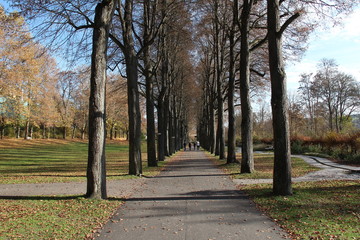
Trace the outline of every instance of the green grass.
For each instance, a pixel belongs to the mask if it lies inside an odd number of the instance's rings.
[[[268,184],[251,185],[243,186],[244,189],[256,203],[261,210],[265,212],[292,235],[292,239],[359,239],[360,233],[359,223],[360,221],[360,181],[323,181],[321,182],[306,182],[293,184],[294,191],[294,195],[285,197],[277,196],[272,196],[272,186]]]
[[[240,163],[226,164],[226,160],[220,160],[216,157],[210,156],[210,158],[214,160],[217,165],[218,165],[233,178],[238,179],[271,179],[273,175],[273,164],[274,160],[273,158],[273,154],[254,154],[254,160],[255,172],[251,174],[240,174]],[[319,168],[314,167],[310,165],[303,160],[299,158],[292,157],[292,177],[299,177],[311,172],[319,170]],[[237,155],[237,159],[241,159],[241,155]]]
[[[0,239],[68,239],[90,239],[91,235],[106,222],[122,202],[119,200],[91,200],[78,196],[70,196],[68,197],[25,197],[16,199],[6,198],[0,200],[0,221],[1,225],[0,232]]]
[[[63,141],[59,140],[55,141],[39,140],[26,141],[22,140],[3,140],[0,144],[0,184],[19,183],[46,183],[57,182],[86,181],[87,156],[88,146],[87,142],[79,141]],[[108,141],[106,147],[107,171],[108,179],[114,179],[135,178],[128,175],[128,146],[126,142],[116,141]],[[148,176],[156,175],[162,167],[164,163],[159,163],[159,168],[147,167],[146,154],[144,151],[142,155],[143,161],[143,175]],[[145,145],[141,149],[146,150]]]
[[[259,209],[266,213],[282,227],[290,233],[293,239],[359,239],[360,233],[359,223],[360,219],[360,181],[331,181],[293,183],[294,195],[285,197],[277,196],[272,195],[272,184],[256,184],[241,186],[256,203]],[[210,156],[212,160],[233,178],[272,178],[273,166],[273,155],[269,154],[256,154],[254,158],[256,171],[252,174],[240,174],[240,164],[225,164],[225,160],[220,160],[216,157]],[[311,166],[299,158],[292,158],[292,177],[298,177],[319,169]]]
[[[81,196],[28,196],[24,197],[0,197],[0,239],[91,239],[92,233],[102,226],[122,203],[120,199],[100,200],[92,200],[86,199]],[[87,151],[88,143],[81,141],[47,140],[33,140],[29,141],[10,139],[0,141],[0,184],[21,183],[32,183],[86,181]],[[136,178],[128,175],[128,144],[123,141],[108,141],[106,147],[107,171],[108,179]],[[150,176],[157,175],[167,162],[159,162],[159,167],[147,167],[146,153],[143,153],[143,175]],[[146,150],[145,144],[141,149]]]

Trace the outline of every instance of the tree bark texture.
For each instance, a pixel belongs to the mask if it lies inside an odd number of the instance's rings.
[[[141,115],[139,103],[138,80],[138,59],[135,50],[132,28],[133,18],[133,0],[125,0],[124,25],[123,35],[124,43],[124,53],[126,66],[128,101],[129,131],[129,175],[138,175],[142,174],[141,146]]]
[[[106,127],[105,123],[106,119],[105,102],[105,87],[106,79],[107,57],[107,51],[109,31],[110,25],[115,7],[115,1],[111,0],[105,0],[98,4],[95,10],[95,14],[93,34],[93,47],[91,59],[90,95],[89,108],[89,142],[88,155],[87,178],[87,191],[86,195],[88,198],[103,199],[107,198],[106,185],[105,147],[105,135]]]
[[[279,0],[267,0],[267,8],[268,18],[267,22],[268,26],[268,38],[269,60],[271,83],[271,99],[273,122],[274,148],[274,164],[273,187],[273,193],[277,195],[292,195],[291,173],[290,144],[287,105],[286,82],[286,76],[284,68],[282,53],[281,35],[279,32]]]
[[[238,20],[238,0],[234,0],[233,5],[233,20],[232,27],[230,30],[229,39],[230,43],[229,56],[229,72],[228,95],[228,145],[227,162],[228,164],[236,162],[236,140],[235,117],[234,99],[235,85],[235,55],[234,51],[235,43],[235,38],[236,24]]]
[[[243,7],[241,17],[241,24],[240,28],[241,36],[240,64],[240,89],[241,109],[242,117],[241,126],[242,152],[241,169],[241,173],[250,173],[254,172],[253,145],[253,115],[250,98],[250,55],[248,34],[249,32],[249,25],[250,13],[252,5],[252,0],[243,0]]]
[[[215,115],[214,110],[212,106],[210,106],[209,109],[209,121],[208,126],[209,140],[208,138],[209,144],[209,150],[213,155],[215,152],[216,137],[215,132]]]
[[[152,97],[152,79],[149,77],[146,81],[146,106],[147,128],[147,148],[148,162],[148,166],[157,166],[156,151],[156,141],[155,124],[155,120],[154,105]]]
[[[219,5],[217,1],[215,1],[215,47],[216,57],[215,55],[216,65],[216,74],[217,96],[217,125],[216,147],[215,154],[219,154],[219,159],[225,159],[225,150],[224,127],[223,103],[222,87],[223,87],[222,79],[224,60],[224,46],[222,45],[224,42],[224,32],[221,31],[219,21],[220,21],[219,16],[218,8],[219,10]]]
[[[164,118],[164,130],[163,134],[164,138],[164,152],[165,156],[169,157],[170,156],[169,151],[169,127],[170,123],[169,110],[169,97],[170,96],[166,95],[164,101],[164,110],[163,114]]]
[[[173,103],[172,99],[169,99],[168,104],[169,102],[168,114],[168,118],[169,128],[168,133],[169,151],[169,155],[171,155],[175,153],[175,141],[174,143],[175,137],[175,131],[173,111],[172,112],[174,105],[173,107]]]
[[[148,1],[144,1],[144,60],[143,58],[144,64],[144,75],[146,83],[146,110],[147,132],[147,150],[148,166],[157,166],[156,151],[156,142],[155,121],[155,111],[154,113],[155,108],[153,98],[153,77],[151,73],[150,47],[150,38],[151,38],[149,30],[150,26],[150,4]]]

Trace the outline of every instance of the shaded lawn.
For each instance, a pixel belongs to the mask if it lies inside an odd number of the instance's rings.
[[[87,155],[88,145],[86,141],[56,140],[21,140],[10,139],[0,141],[0,184],[15,183],[33,183],[56,182],[82,181],[86,180]],[[108,179],[134,178],[128,175],[128,144],[124,141],[107,141],[106,149],[107,169]],[[160,168],[147,168],[147,155],[143,152],[142,156],[143,160],[143,167],[144,175],[153,175],[157,173]],[[142,149],[146,152],[146,145],[142,145]],[[159,163],[160,167],[165,163]]]
[[[360,181],[329,181],[313,182],[293,183],[294,195],[285,197],[272,195],[272,185],[268,184],[247,185],[242,187],[250,196],[255,202],[261,210],[265,212],[292,235],[293,239],[359,239],[360,233],[359,223],[360,221]]]
[[[210,158],[214,160],[221,168],[233,178],[238,179],[272,179],[273,175],[273,171],[274,161],[273,154],[254,154],[254,160],[255,172],[251,174],[240,174],[240,163],[226,164],[226,160],[220,160],[216,157],[211,156]],[[292,177],[299,177],[311,172],[319,170],[319,168],[310,165],[300,158],[292,157]],[[237,159],[241,161],[241,155],[237,155]]]
[[[9,198],[3,197],[0,201],[0,221],[1,225],[0,232],[0,239],[86,239],[90,239],[93,233],[102,226],[122,203],[119,199],[107,200],[94,200],[86,199],[80,196],[72,196],[56,197],[42,196],[40,197],[29,197]]]

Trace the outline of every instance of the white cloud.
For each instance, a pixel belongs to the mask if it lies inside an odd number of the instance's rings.
[[[360,69],[358,68],[357,68],[350,66],[341,66],[340,64],[339,69],[340,71],[344,73],[348,74],[352,76],[359,82],[360,82]]]
[[[288,87],[289,91],[298,87],[298,82],[302,73],[308,73],[315,72],[317,65],[322,58],[327,58],[334,59],[339,66],[340,71],[354,76],[357,81],[360,81],[360,63],[359,59],[360,47],[360,8],[356,8],[353,13],[347,16],[343,17],[342,25],[337,26],[324,30],[317,31],[309,40],[309,48],[301,62],[297,63],[291,63],[286,67]]]
[[[289,90],[293,90],[298,88],[299,84],[298,83],[300,79],[301,74],[305,73],[309,74],[310,73],[314,73],[316,70],[317,60],[313,61],[308,59],[304,59],[303,61],[295,63],[290,64],[286,67],[287,81],[287,87]]]
[[[350,38],[356,37],[360,37],[360,30],[359,26],[360,20],[360,8],[357,8],[353,13],[346,18],[344,20],[344,27],[342,32],[343,36],[348,37],[352,37]],[[358,38],[357,40],[359,40]]]
[[[350,39],[356,42],[360,42],[360,30],[359,26],[360,20],[360,8],[356,8],[351,14],[346,16],[342,16],[341,24],[339,24],[329,28],[316,31],[315,35],[312,40],[325,41],[334,40],[339,38],[344,39]]]

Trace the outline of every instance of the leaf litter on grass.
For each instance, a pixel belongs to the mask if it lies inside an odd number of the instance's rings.
[[[243,187],[257,204],[259,208],[265,212],[279,224],[290,232],[294,239],[357,239],[360,234],[359,222],[360,210],[360,181],[355,180],[351,181],[332,181],[310,182],[294,183],[294,194],[291,196],[273,196],[271,192],[271,185],[267,184],[249,185]]]
[[[120,205],[121,201],[114,200],[110,201],[106,200],[90,200],[79,196],[69,197],[41,197],[35,197],[19,199],[2,199],[0,209],[0,222],[2,226],[0,233],[0,239],[12,239],[16,238],[31,239],[83,239],[92,232],[101,227],[103,223],[107,220]]]

